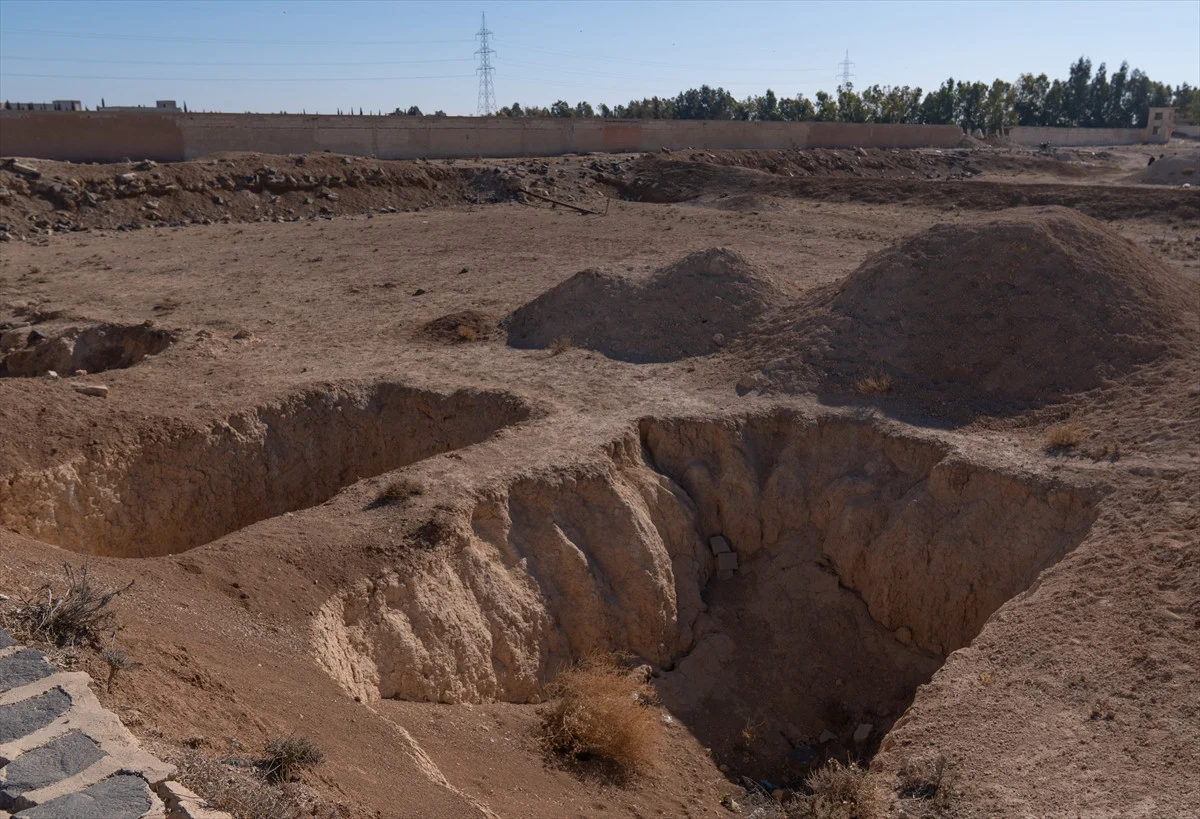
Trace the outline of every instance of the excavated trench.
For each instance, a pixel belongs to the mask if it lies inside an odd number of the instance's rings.
[[[952,650],[968,645],[993,613],[1083,540],[1095,519],[1096,492],[1035,473],[969,460],[936,439],[890,433],[869,422],[844,419],[814,420],[784,412],[732,420],[646,420],[591,464],[526,477],[480,499],[471,516],[447,532],[447,546],[332,599],[316,617],[315,650],[332,676],[357,697],[455,702],[495,699],[537,703],[557,669],[593,651],[627,651],[654,666],[660,699],[731,771],[792,782],[828,755],[866,757]],[[725,537],[738,557],[736,571],[720,571],[709,539]]]
[[[135,446],[117,449],[95,447],[76,459],[48,469],[0,477],[0,524],[40,540],[88,554],[123,557],[152,557],[183,552],[261,520],[322,503],[351,483],[485,440],[499,430],[528,418],[529,408],[508,394],[462,390],[446,396],[383,382],[366,387],[316,389],[298,393],[205,426],[176,425],[143,434]]]

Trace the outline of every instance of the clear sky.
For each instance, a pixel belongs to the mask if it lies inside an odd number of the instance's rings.
[[[1124,60],[1162,83],[1200,85],[1200,0],[989,2],[782,2],[534,2],[236,1],[71,2],[0,0],[0,100],[81,99],[87,106],[152,104],[157,99],[174,99],[194,110],[332,112],[337,108],[387,111],[416,104],[424,111],[473,115],[477,104],[476,35],[483,11],[493,32],[496,102],[548,105],[558,99],[611,104],[706,84],[724,86],[739,98],[771,88],[781,96],[835,89],[839,62],[848,48],[856,86],[909,84],[931,90],[948,76],[968,80],[1015,79],[1023,71],[1065,77],[1069,64],[1081,54],[1108,65],[1110,74]]]

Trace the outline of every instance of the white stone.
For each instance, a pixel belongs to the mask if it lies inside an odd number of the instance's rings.
[[[73,386],[76,391],[84,395],[98,397],[106,398],[108,394],[108,387],[101,385],[88,385],[78,384]]]

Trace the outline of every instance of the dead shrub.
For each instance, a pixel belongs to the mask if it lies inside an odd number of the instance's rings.
[[[296,781],[303,770],[321,763],[324,759],[324,754],[318,746],[306,737],[296,736],[275,738],[266,745],[266,756],[261,762],[259,766],[269,782],[278,783]]]
[[[424,488],[417,482],[407,478],[402,478],[391,482],[384,487],[370,506],[375,507],[388,506],[402,503],[413,497],[423,495]]]
[[[1046,430],[1044,442],[1045,451],[1050,452],[1067,450],[1079,445],[1084,439],[1084,430],[1077,422],[1069,421],[1051,426]]]
[[[471,343],[489,338],[497,330],[497,319],[489,314],[474,310],[465,310],[448,314],[437,318],[424,325],[419,332],[422,336],[445,343]]]
[[[309,819],[316,816],[330,817],[341,816],[338,807],[322,803],[301,784],[270,783],[251,767],[229,764],[225,761],[209,758],[193,750],[169,759],[177,766],[177,779],[202,798],[210,808],[227,812],[235,819],[261,819],[266,816],[275,819]]]
[[[34,599],[24,601],[14,609],[11,615],[16,630],[31,639],[50,642],[60,647],[88,644],[98,647],[101,634],[116,631],[115,613],[112,608],[114,600],[133,586],[133,580],[121,588],[99,588],[89,579],[89,567],[86,560],[78,571],[69,564],[63,564],[67,588],[56,597],[54,587],[48,584],[41,589]]]
[[[868,374],[859,379],[855,383],[855,389],[857,393],[864,395],[886,394],[891,391],[893,384],[891,377],[885,373],[877,371]]]
[[[108,666],[109,670],[106,685],[107,691],[111,692],[118,674],[123,671],[131,671],[139,665],[119,649],[109,649],[101,652],[101,657]]]
[[[573,340],[565,336],[554,340],[549,347],[551,356],[556,356],[566,352],[574,347]]]
[[[900,785],[899,796],[906,798],[931,799],[937,796],[943,780],[945,762],[944,755],[908,757],[902,760],[898,773]]]
[[[599,762],[602,770],[620,781],[647,772],[657,763],[661,741],[662,721],[649,705],[654,701],[653,689],[642,679],[629,673],[608,656],[594,656],[560,673],[549,690],[557,700],[545,714],[542,725],[542,742],[547,749],[576,763]]]
[[[796,800],[790,814],[805,819],[873,819],[884,815],[886,803],[877,789],[866,778],[866,770],[853,762],[844,765],[836,760],[831,759],[807,777],[806,786],[811,793]]]

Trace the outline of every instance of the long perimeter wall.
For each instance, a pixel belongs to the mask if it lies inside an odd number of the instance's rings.
[[[672,149],[908,148],[956,146],[963,135],[957,126],[671,120],[532,119],[441,117],[157,113],[152,111],[92,112],[0,111],[0,155],[75,161],[119,161],[123,158],[178,162],[228,150],[280,154],[326,151],[388,159],[540,156],[592,152],[634,152]]]

